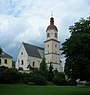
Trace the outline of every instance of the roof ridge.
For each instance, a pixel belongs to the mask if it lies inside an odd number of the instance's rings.
[[[27,43],[23,42],[21,43],[29,45],[42,49],[43,49],[45,48],[34,45]]]
[[[2,52],[2,54],[0,56],[3,57],[7,57],[14,58],[12,56],[4,52]]]

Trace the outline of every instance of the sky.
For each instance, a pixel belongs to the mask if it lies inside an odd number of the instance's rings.
[[[18,52],[22,42],[24,42],[42,47],[44,47],[44,42],[46,39],[46,29],[47,27],[50,23],[51,12],[53,11],[53,15],[55,23],[59,31],[58,32],[59,39],[60,43],[60,47],[65,40],[66,39],[70,37],[69,28],[69,26],[75,25],[73,24],[81,19],[79,18],[88,18],[86,17],[90,16],[90,0],[0,0],[0,45],[3,50],[4,51],[13,57],[14,61],[16,59]],[[63,57],[61,57],[62,59],[63,61]]]

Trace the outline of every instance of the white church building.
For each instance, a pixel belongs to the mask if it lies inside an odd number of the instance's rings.
[[[39,68],[40,66],[40,64],[43,58],[45,58],[46,62],[49,67],[50,64],[48,63],[52,62],[53,66],[53,68],[59,70],[57,71],[61,72],[63,71],[60,61],[61,63],[60,58],[60,42],[58,40],[58,30],[56,26],[54,24],[54,19],[52,16],[50,19],[50,24],[47,28],[46,30],[46,34],[47,36],[45,41],[44,42],[44,48],[33,45],[26,43],[23,42],[21,45],[20,49],[19,50],[15,66],[16,68],[22,70],[20,69],[25,70],[29,70],[31,68],[31,69],[35,68]],[[29,66],[30,68],[28,68]]]

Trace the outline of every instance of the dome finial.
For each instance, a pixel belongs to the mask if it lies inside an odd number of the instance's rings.
[[[51,16],[50,21],[50,25],[53,24],[54,24],[53,12],[52,10],[51,12]]]

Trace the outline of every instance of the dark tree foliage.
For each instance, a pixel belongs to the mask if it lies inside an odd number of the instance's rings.
[[[90,81],[90,79],[86,76],[90,76],[90,71],[89,73],[90,69],[90,17],[86,19],[83,18],[81,19],[72,26],[69,27],[70,32],[71,34],[70,38],[66,39],[66,41],[62,44],[63,46],[61,50],[63,50],[62,54],[64,54],[66,58],[65,68],[65,72],[69,79],[70,78],[75,80],[78,79],[78,78],[82,80],[86,80]]]
[[[52,81],[52,80],[54,76],[53,68],[54,69],[51,61],[50,64],[48,74],[48,80],[51,81]]]
[[[43,58],[42,62],[40,64],[40,70],[45,71],[47,71],[47,65],[45,59]]]
[[[43,75],[47,80],[48,78],[48,71],[47,64],[44,58],[43,58],[42,62],[40,64],[40,69],[42,73],[42,77]]]
[[[46,85],[46,81],[45,77],[42,76],[42,71],[36,68],[36,70],[35,68],[32,72],[28,73],[23,73],[23,79],[22,79],[25,84],[26,84],[33,85],[31,84],[36,85]]]
[[[21,78],[21,73],[17,72],[19,71],[14,68],[8,68],[6,69],[1,72],[0,73],[0,83],[5,83],[10,84],[19,82]]]
[[[2,50],[0,46],[0,54],[2,54]]]
[[[58,85],[62,86],[67,85],[67,82],[65,78],[65,74],[61,72],[57,72],[53,79],[53,84],[54,82],[57,86]]]

